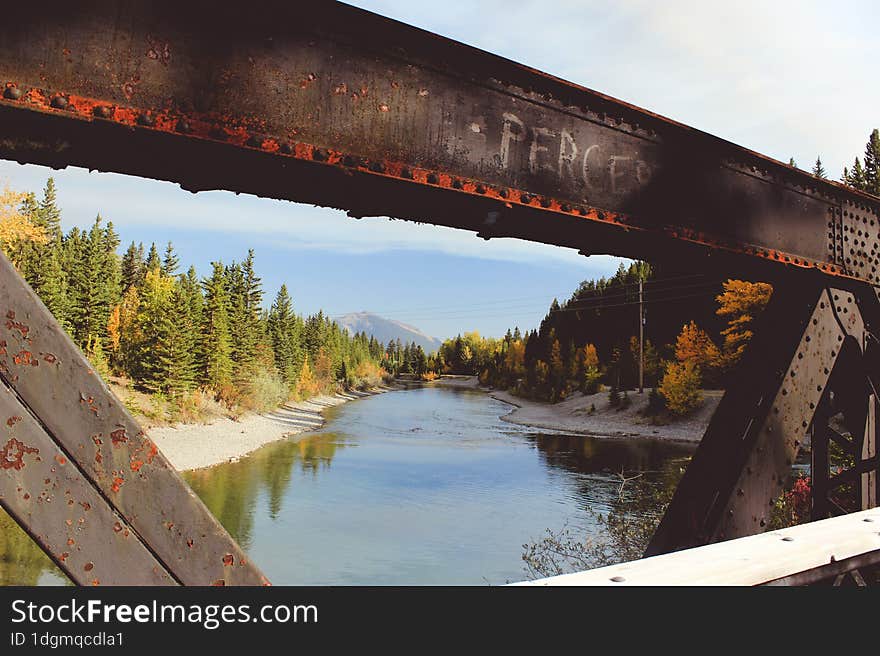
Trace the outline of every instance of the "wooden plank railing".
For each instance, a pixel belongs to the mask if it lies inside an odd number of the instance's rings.
[[[841,577],[848,574],[858,583],[865,582],[858,569],[880,566],[880,507],[779,530],[590,570],[519,583],[515,585],[564,586],[744,585],[799,585],[834,578],[838,583]]]

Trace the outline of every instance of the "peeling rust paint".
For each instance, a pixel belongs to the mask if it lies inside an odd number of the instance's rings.
[[[115,430],[110,433],[112,443],[114,447],[118,447],[127,442],[128,438],[124,428],[120,428]]]
[[[39,449],[27,446],[20,441],[11,437],[0,452],[0,466],[3,469],[11,469],[20,470],[25,467],[24,456],[28,454],[33,454],[35,455],[39,453]]]

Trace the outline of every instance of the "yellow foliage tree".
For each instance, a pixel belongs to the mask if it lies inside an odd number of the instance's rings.
[[[587,368],[593,367],[598,368],[599,364],[599,360],[596,348],[594,344],[588,343],[581,349],[583,353],[583,359],[584,367]]]
[[[666,402],[666,406],[671,413],[681,416],[688,414],[699,406],[702,402],[702,395],[700,389],[701,381],[700,368],[692,361],[668,362],[665,374],[659,386],[659,390]]]
[[[314,369],[314,375],[316,387],[316,391],[324,391],[330,386],[334,379],[333,372],[333,364],[330,356],[322,346],[315,358]]]
[[[761,313],[768,303],[773,292],[772,285],[761,282],[755,283],[739,280],[729,279],[723,285],[723,293],[716,297],[719,307],[715,312],[720,316],[728,318],[728,326],[722,332],[724,339],[720,361],[723,368],[728,369],[734,366],[739,360],[753,334],[751,328],[753,320]]]
[[[307,355],[303,364],[297,386],[297,390],[300,398],[307,398],[313,396],[317,393],[317,381],[316,381],[309,363],[309,359]]]
[[[25,243],[32,242],[39,244],[44,244],[48,242],[48,237],[44,228],[33,223],[18,210],[26,194],[14,191],[6,187],[0,194],[0,247],[17,269],[21,264],[22,250]]]
[[[121,304],[117,304],[112,309],[108,318],[107,327],[108,344],[110,348],[111,353],[118,353],[120,345],[121,337],[120,327],[121,321]]]
[[[542,388],[547,384],[549,377],[549,368],[546,362],[542,360],[537,360],[534,367],[535,385],[538,388]]]
[[[698,327],[695,322],[691,322],[683,327],[676,340],[675,351],[676,359],[681,363],[690,363],[703,370],[709,369],[717,365],[720,355],[719,350],[706,332]]]
[[[137,346],[141,340],[141,333],[138,318],[140,303],[139,293],[136,287],[132,285],[125,293],[120,304],[114,308],[108,321],[108,334],[110,338],[110,356],[111,366],[127,368],[132,371],[137,357]]]
[[[513,380],[517,379],[525,375],[525,346],[522,340],[515,340],[511,342],[505,355],[505,368]]]

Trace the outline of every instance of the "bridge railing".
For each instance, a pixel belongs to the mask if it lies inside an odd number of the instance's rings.
[[[590,570],[519,583],[515,585],[562,586],[582,586],[725,585],[755,586],[760,585],[803,585],[828,581],[834,584],[852,583],[864,585],[874,582],[865,571],[880,566],[880,507],[868,510],[764,533]]]

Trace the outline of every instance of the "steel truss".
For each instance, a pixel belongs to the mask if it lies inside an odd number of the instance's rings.
[[[865,285],[847,289],[811,286],[777,288],[757,327],[733,383],[724,395],[645,555],[652,555],[760,532],[767,529],[772,508],[790,480],[791,468],[800,450],[809,447],[812,454],[812,520],[878,506],[878,476],[877,383],[880,378],[877,335],[880,324],[880,304],[875,288]]]

